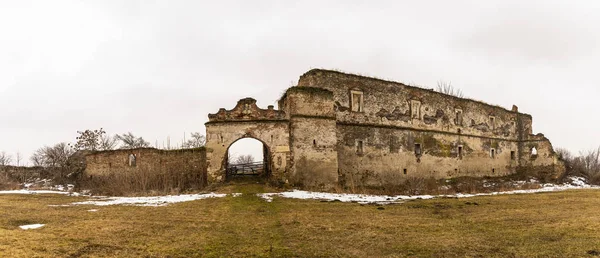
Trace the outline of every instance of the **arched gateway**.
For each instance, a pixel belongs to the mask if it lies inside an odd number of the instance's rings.
[[[237,105],[231,110],[220,109],[217,113],[209,115],[209,120],[206,124],[207,141],[206,146],[208,150],[207,157],[208,168],[207,168],[208,180],[212,182],[224,181],[227,177],[226,172],[227,171],[228,151],[229,147],[235,142],[243,138],[253,138],[263,143],[264,149],[264,155],[263,162],[265,163],[264,174],[274,180],[282,181],[288,165],[290,151],[289,146],[289,134],[288,121],[283,111],[275,110],[273,106],[269,106],[267,110],[258,108],[256,104],[256,100],[251,98],[246,98],[238,101]]]

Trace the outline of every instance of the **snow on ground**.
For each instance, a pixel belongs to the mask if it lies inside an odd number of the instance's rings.
[[[46,225],[44,224],[33,224],[29,225],[25,225],[19,226],[20,228],[24,230],[33,229],[41,228],[42,227]]]
[[[580,177],[570,177],[572,183],[559,185],[551,184],[543,184],[541,188],[536,189],[518,190],[499,192],[468,194],[464,194],[460,193],[452,195],[441,195],[437,196],[427,195],[415,195],[411,196],[403,195],[394,196],[380,195],[350,194],[342,194],[304,191],[296,190],[286,192],[257,194],[258,196],[264,199],[268,202],[272,201],[274,196],[285,198],[302,199],[313,199],[329,201],[354,202],[363,204],[372,203],[380,204],[401,203],[407,200],[423,199],[442,198],[463,198],[479,196],[485,196],[505,194],[520,194],[546,192],[562,191],[572,189],[600,189],[600,186],[589,185],[585,183],[585,179]]]
[[[485,196],[505,194],[520,194],[546,192],[560,191],[572,189],[600,189],[600,186],[588,185],[583,177],[570,177],[571,183],[558,185],[552,184],[543,184],[537,189],[517,190],[501,192],[496,192],[469,194],[437,195],[439,196],[427,195],[415,195],[411,196],[405,195],[390,196],[386,195],[344,194],[333,193],[315,192],[296,190],[285,192],[273,193],[256,194],[270,203],[274,197],[301,199],[313,199],[331,201],[384,204],[397,203],[401,203],[407,200],[441,198],[463,198],[479,196]],[[197,194],[141,197],[95,197],[91,200],[60,205],[48,205],[58,207],[76,205],[94,205],[98,206],[117,205],[152,206],[165,206],[172,203],[184,202],[210,198],[219,198],[224,197],[228,194],[207,193],[209,194]],[[14,190],[12,191],[0,191],[0,194],[67,194],[76,196],[80,196],[81,194],[62,191],[42,190]],[[231,196],[236,197],[241,196],[241,193],[232,193]],[[98,210],[87,210],[93,212]],[[530,181],[527,183],[536,183]]]
[[[19,190],[16,190],[0,191],[0,194],[62,194],[75,196],[79,196],[81,194],[74,192],[59,191],[51,190],[32,190],[23,189]]]
[[[227,196],[224,194],[209,193],[207,194],[199,194],[177,195],[162,196],[144,197],[102,197],[96,200],[85,201],[72,203],[72,205],[94,205],[98,206],[119,205],[149,206],[165,206],[174,203],[191,201],[210,198],[218,198]]]
[[[90,212],[96,212],[99,210],[95,209],[91,209],[86,211]]]

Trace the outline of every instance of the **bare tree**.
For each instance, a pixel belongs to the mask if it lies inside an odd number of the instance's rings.
[[[80,135],[76,139],[76,143],[72,147],[77,150],[83,150],[96,151],[100,149],[101,143],[101,139],[106,132],[101,128],[98,130],[94,130],[76,131]]]
[[[114,136],[110,136],[103,134],[100,136],[99,145],[99,150],[113,150],[117,147],[119,139],[116,135]]]
[[[567,171],[567,175],[576,176],[582,176],[588,179],[588,182],[594,184],[600,184],[600,146],[598,149],[590,150],[584,152],[580,152],[578,157],[573,155],[566,149],[558,148],[556,151],[559,157],[565,164]]]
[[[16,166],[20,166],[22,164],[20,164],[22,160],[22,156],[20,152],[17,152],[16,155]]]
[[[132,149],[136,148],[149,147],[150,143],[145,141],[142,137],[137,137],[135,136],[130,132],[120,135],[116,135],[116,136],[122,143],[121,149]]]
[[[59,168],[67,167],[69,159],[76,151],[68,144],[63,142],[64,143],[59,143],[51,147],[47,146],[41,148],[35,151],[30,159],[35,166],[52,167],[56,168],[61,167]]]
[[[206,139],[204,135],[203,135],[199,132],[192,132],[191,135],[191,139],[189,139],[185,142],[183,143],[182,147],[185,148],[197,148],[202,147],[205,145]]]
[[[30,158],[30,160],[33,164],[35,166],[44,166],[45,162],[45,160],[44,149],[47,147],[43,147],[43,148],[38,149],[34,152]]]
[[[229,163],[233,164],[243,164],[252,163],[254,162],[254,158],[252,155],[248,154],[249,155],[241,155],[234,158],[232,159],[234,160]]]
[[[451,83],[451,82],[438,81],[436,90],[441,93],[457,97],[461,98],[464,97],[462,90],[455,88],[454,87]]]
[[[5,166],[10,165],[10,164],[12,161],[12,156],[4,151],[3,151],[1,152],[0,153],[0,166]]]

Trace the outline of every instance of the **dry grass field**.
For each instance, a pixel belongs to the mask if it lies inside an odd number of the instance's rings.
[[[534,194],[493,196],[453,199],[416,200],[400,204],[382,206],[275,198],[274,202],[267,202],[253,194],[273,190],[260,185],[233,185],[221,191],[242,192],[243,196],[208,199],[174,204],[162,207],[116,206],[48,206],[67,204],[88,198],[57,195],[0,195],[0,257],[269,257],[591,257],[600,253],[600,190],[584,190]],[[40,229],[22,230],[18,226],[36,223],[47,224]]]

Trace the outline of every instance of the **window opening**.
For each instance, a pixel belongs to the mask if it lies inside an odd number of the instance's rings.
[[[406,175],[407,174],[407,170],[405,167],[403,170],[403,174]]]
[[[316,140],[313,140],[313,146],[317,147],[316,146]]]
[[[351,110],[354,112],[362,112],[364,111],[363,104],[363,93],[359,91],[351,91]]]
[[[411,101],[411,118],[416,119],[421,119],[420,113],[420,109],[421,105],[420,101],[412,100]]]
[[[134,154],[130,154],[129,157],[129,162],[128,162],[130,167],[135,167],[136,165],[136,156]]]
[[[510,156],[511,160],[515,160],[515,151],[511,151]]]
[[[463,155],[463,146],[458,146],[458,158],[461,159],[462,159]]]
[[[458,109],[456,111],[456,121],[455,119],[456,125],[462,126],[463,115],[462,110]]]
[[[532,147],[531,152],[531,156],[533,157],[537,156],[537,149],[534,147]]]
[[[357,141],[356,149],[356,153],[358,154],[362,154],[363,152],[363,141],[359,141],[361,140]]]
[[[495,158],[495,149],[491,149],[490,152],[490,156],[491,158]]]
[[[417,143],[415,145],[415,150],[414,148],[415,155],[419,156],[419,154],[420,156],[422,152],[421,148],[421,144]]]
[[[493,129],[495,128],[495,117],[491,116],[489,118],[490,124],[490,128]]]

